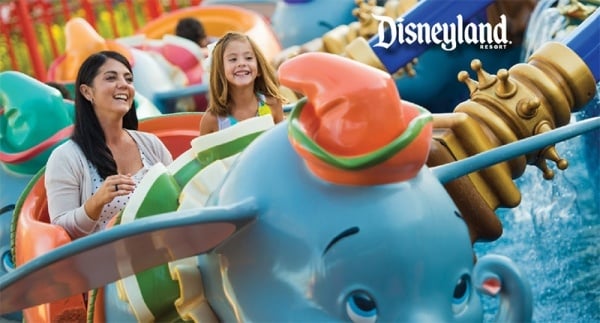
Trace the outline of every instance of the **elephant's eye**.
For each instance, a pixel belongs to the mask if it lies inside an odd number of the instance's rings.
[[[469,275],[465,274],[459,278],[457,282],[453,293],[452,304],[452,309],[455,314],[459,314],[464,311],[467,306],[470,297],[471,291],[471,284]]]
[[[346,302],[346,311],[349,318],[352,322],[357,323],[371,323],[376,322],[377,318],[377,307],[374,301],[367,293],[360,291],[356,291],[351,293]]]

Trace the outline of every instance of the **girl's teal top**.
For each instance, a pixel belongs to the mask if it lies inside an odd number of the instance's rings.
[[[262,116],[267,114],[271,114],[271,109],[266,102],[266,98],[263,94],[257,93],[258,103],[258,108],[256,116]],[[231,115],[226,116],[218,116],[218,124],[219,130],[221,130],[232,126],[238,122],[236,118]]]

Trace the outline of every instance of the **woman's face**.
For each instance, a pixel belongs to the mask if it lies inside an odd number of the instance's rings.
[[[108,59],[99,69],[97,74],[93,80],[91,86],[83,85],[81,89],[82,93],[87,99],[91,101],[98,117],[114,115],[118,118],[122,118],[123,115],[127,113],[132,106],[135,93],[135,89],[133,85],[133,76],[126,66],[114,59]]]
[[[224,65],[224,73],[229,84],[233,86],[242,86],[253,85],[254,81],[258,74],[256,56],[249,42],[245,40],[233,40],[228,43],[224,51],[223,57]]]

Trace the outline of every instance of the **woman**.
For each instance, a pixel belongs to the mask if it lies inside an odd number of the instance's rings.
[[[78,73],[75,86],[75,120],[73,133],[70,139],[55,149],[51,154],[47,163],[45,173],[45,184],[47,192],[49,214],[52,223],[64,227],[73,240],[103,229],[111,219],[123,209],[135,188],[150,167],[154,164],[160,162],[166,165],[172,161],[172,156],[162,142],[155,135],[137,131],[138,121],[133,101],[135,92],[131,65],[125,57],[115,51],[104,51],[92,55],[85,60]]]

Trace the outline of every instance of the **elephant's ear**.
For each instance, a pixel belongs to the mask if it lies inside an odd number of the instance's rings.
[[[257,218],[258,209],[253,199],[249,199],[237,204],[225,207],[207,207],[176,212],[171,212],[141,219],[81,238],[41,256],[0,277],[0,315],[37,305],[62,299],[69,296],[84,292],[164,263],[208,252]]]

